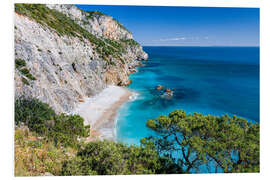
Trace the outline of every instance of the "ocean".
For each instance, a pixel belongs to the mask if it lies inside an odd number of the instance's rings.
[[[146,127],[147,120],[156,118],[161,115],[167,115],[171,112],[177,109],[182,109],[189,113],[198,112],[203,114],[222,115],[224,114],[235,115],[245,118],[254,123],[259,123],[260,119],[259,108],[259,47],[144,47],[143,49],[148,53],[149,57],[148,61],[144,62],[144,66],[138,68],[138,72],[131,75],[130,78],[133,82],[127,87],[132,91],[136,92],[136,96],[130,101],[124,104],[120,109],[117,115],[116,130],[117,141],[129,144],[139,144],[141,138],[153,135],[153,132]],[[158,84],[174,90],[174,96],[170,99],[161,97],[158,91],[155,89]]]

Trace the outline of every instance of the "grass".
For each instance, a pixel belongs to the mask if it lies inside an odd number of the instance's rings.
[[[38,176],[43,175],[46,171],[54,175],[61,175],[61,171],[63,162],[73,157],[78,149],[85,144],[78,139],[78,138],[82,139],[89,136],[89,132],[90,126],[83,126],[83,118],[77,115],[56,114],[52,108],[47,104],[43,103],[37,99],[22,97],[16,98],[15,105],[15,122],[16,126],[15,133],[15,176]]]
[[[71,148],[59,148],[54,146],[53,142],[47,141],[47,140],[37,136],[34,132],[30,132],[27,127],[15,128],[15,143],[14,147],[15,151],[15,167],[14,171],[16,176],[38,176],[43,175],[46,171],[54,175],[60,175],[62,167],[62,162],[66,160],[71,158],[73,154],[75,154],[76,150]]]

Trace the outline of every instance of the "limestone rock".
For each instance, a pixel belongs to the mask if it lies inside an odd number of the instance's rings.
[[[160,85],[159,84],[156,88],[156,90],[160,90],[164,89],[164,86]]]
[[[130,66],[135,67],[141,64],[140,60],[145,60],[149,57],[143,50],[141,46],[135,43],[131,45],[127,43],[120,57],[114,57],[109,55],[107,59],[103,58],[97,49],[95,44],[84,38],[82,39],[75,36],[64,35],[60,36],[55,30],[45,24],[40,23],[30,17],[15,12],[15,39],[15,59],[21,59],[27,62],[25,66],[36,80],[31,80],[22,73],[19,69],[15,68],[15,96],[23,95],[28,96],[35,97],[48,104],[57,112],[62,112],[69,113],[86,97],[90,97],[98,93],[109,84],[124,86],[130,83],[128,76],[132,70]],[[111,17],[100,13],[91,13],[85,12],[72,5],[45,5],[49,8],[60,12],[64,14],[87,31],[106,43],[107,39],[114,42],[121,43],[125,41],[134,42],[132,34],[118,22]]]
[[[165,91],[168,93],[172,92],[172,90],[168,88],[167,87]]]

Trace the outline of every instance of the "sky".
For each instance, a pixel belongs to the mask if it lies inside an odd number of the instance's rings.
[[[259,46],[259,8],[229,8],[207,7],[177,7],[155,6],[122,6],[100,5],[75,5],[78,7],[87,11],[99,11],[111,16],[118,20],[122,24],[133,34],[134,39],[144,46]]]

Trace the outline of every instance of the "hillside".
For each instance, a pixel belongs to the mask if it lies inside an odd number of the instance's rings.
[[[23,95],[37,98],[48,104],[57,112],[71,113],[79,102],[85,98],[94,96],[109,85],[117,85],[124,86],[130,83],[128,76],[133,72],[135,67],[141,64],[140,60],[145,60],[149,57],[143,50],[141,46],[134,40],[132,35],[125,27],[112,17],[96,11],[86,12],[72,5],[52,5],[30,4],[15,4],[15,24],[14,28],[15,36],[15,93],[16,97]]]

